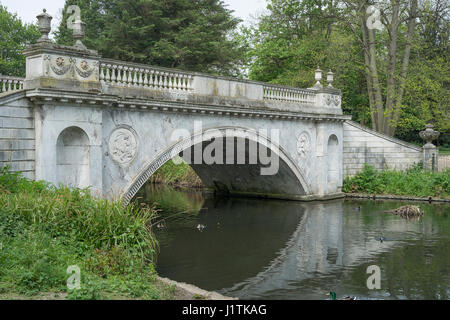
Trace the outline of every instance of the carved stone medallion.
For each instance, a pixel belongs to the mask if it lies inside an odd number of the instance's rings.
[[[61,68],[62,67],[63,67],[65,62],[64,58],[60,57],[59,56],[56,60],[56,65]]]
[[[308,133],[304,132],[299,136],[299,137],[297,145],[297,149],[298,153],[302,159],[304,159],[308,157],[311,150],[311,144],[310,139]]]
[[[88,62],[85,60],[83,60],[80,64],[81,69],[85,71],[88,70],[89,66]]]
[[[137,154],[138,149],[137,140],[133,132],[125,128],[117,128],[111,135],[109,142],[109,152],[112,159],[114,161],[120,165],[128,165],[133,161]]]

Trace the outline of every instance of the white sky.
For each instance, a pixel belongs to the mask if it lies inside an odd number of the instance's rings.
[[[41,13],[43,8],[46,8],[48,13],[53,16],[53,31],[59,23],[61,16],[61,11],[64,6],[65,0],[0,0],[0,4],[7,7],[9,12],[16,13],[24,22],[33,23],[36,21],[36,16]],[[229,9],[234,10],[236,16],[240,17],[246,24],[252,20],[251,16],[257,16],[265,10],[266,6],[266,0],[224,0],[225,3],[229,5]]]

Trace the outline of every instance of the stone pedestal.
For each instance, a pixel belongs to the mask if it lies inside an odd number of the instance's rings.
[[[44,9],[44,12],[38,16],[38,26],[42,36],[36,44],[29,45],[24,51],[26,58],[26,77],[24,83],[24,90],[40,89],[45,88],[75,91],[80,92],[101,92],[101,85],[99,77],[99,56],[97,50],[89,50],[82,44],[81,40],[84,35],[84,23],[81,21],[76,21],[77,31],[74,35],[78,45],[72,46],[57,45],[47,37],[51,30],[51,16],[47,14]]]
[[[424,157],[423,162],[425,170],[438,171],[438,150],[436,146],[432,144],[432,140],[433,141],[439,138],[440,134],[438,131],[433,130],[433,124],[428,124],[425,131],[420,132],[420,137],[428,143],[423,147]]]
[[[437,147],[432,144],[428,144],[423,147],[424,153],[424,162],[423,160],[425,170],[433,171],[437,171],[438,170],[438,166],[439,152]]]

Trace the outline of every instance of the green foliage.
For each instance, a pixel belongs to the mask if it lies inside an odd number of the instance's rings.
[[[364,49],[362,45],[362,34],[352,10],[346,10],[347,5],[355,5],[355,9],[366,1],[324,1],[302,0],[270,0],[267,7],[268,13],[261,16],[255,25],[243,29],[242,33],[248,44],[247,61],[252,62],[247,66],[250,79],[285,85],[306,88],[313,86],[314,71],[319,65],[325,72],[331,69],[336,73],[334,86],[343,92],[343,113],[353,116],[353,120],[371,127],[370,102],[367,91],[367,80],[365,74]],[[400,108],[400,118],[396,126],[396,137],[408,141],[424,144],[418,135],[429,121],[434,123],[436,128],[443,133],[439,143],[443,145],[450,143],[448,134],[450,125],[448,44],[450,25],[444,0],[423,2],[420,7],[420,19],[415,32],[403,102]],[[387,47],[383,44],[388,41],[389,35],[385,30],[376,33],[377,53],[379,59],[381,91],[386,99],[386,74],[385,70],[388,66]],[[398,44],[400,58],[405,42],[405,27],[400,28]],[[397,69],[401,69],[401,60],[397,65]]]
[[[305,88],[311,87],[314,83],[314,71],[319,65],[326,72],[331,69],[338,75],[334,86],[343,90],[343,107],[345,112],[352,115],[354,120],[366,124],[370,123],[370,115],[363,66],[364,61],[358,42],[351,30],[342,24],[337,24],[339,13],[337,8],[321,5],[314,1],[287,0],[279,1],[272,0],[268,4],[269,14],[260,17],[258,24],[249,28],[244,28],[243,32],[249,43],[249,48],[247,59],[252,62],[249,66],[249,77],[253,80],[264,81],[284,85]]]
[[[155,287],[155,271],[153,265],[157,244],[149,226],[155,215],[155,210],[135,206],[123,207],[121,203],[93,198],[87,190],[71,190],[61,187],[56,188],[45,183],[30,181],[15,173],[9,173],[7,169],[0,170],[0,292],[33,296],[45,292],[67,292],[66,283],[69,276],[66,272],[68,265],[78,265],[82,271],[82,289],[69,292],[68,299],[94,299],[127,297],[152,299],[171,296],[165,289]]]
[[[62,290],[65,280],[65,271],[70,260],[69,256],[61,242],[55,240],[44,233],[34,233],[24,228],[22,232],[18,235],[10,238],[1,232],[0,240],[3,244],[3,248],[0,252],[0,261],[1,269],[0,276],[1,282],[14,284],[13,290],[21,294],[30,295],[36,294],[42,291]]]
[[[226,8],[222,0],[170,0],[67,0],[65,5],[63,18],[56,36],[58,43],[65,44],[73,44],[71,32],[67,27],[67,20],[69,16],[66,12],[69,5],[78,5],[81,9],[81,17],[87,25],[87,32],[85,43],[89,48],[98,50],[103,57],[160,66],[215,73],[227,75],[238,75],[241,62],[244,52],[240,42],[231,36],[240,21],[232,16],[232,12]]]
[[[387,170],[380,172],[370,165],[365,164],[363,171],[353,177],[346,177],[344,181],[343,191],[347,193],[387,194],[390,195],[405,195],[421,197],[436,197],[445,198],[450,196],[450,169],[440,173],[435,173],[421,170],[423,169],[420,164],[404,172],[400,171]]]
[[[12,14],[7,11],[7,8],[0,4],[0,74],[12,76],[18,76],[25,77],[25,58],[22,53],[27,43],[33,43],[40,37],[40,33],[35,25],[24,24],[16,14]]]
[[[161,167],[151,178],[151,183],[160,183],[172,186],[202,187],[202,182],[194,170],[187,163],[183,162],[178,165],[175,164],[171,161],[169,161]]]

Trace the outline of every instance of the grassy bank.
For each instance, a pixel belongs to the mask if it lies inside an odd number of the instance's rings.
[[[153,262],[156,255],[157,243],[151,232],[150,223],[156,213],[151,209],[132,206],[124,208],[120,203],[92,198],[87,190],[70,190],[66,188],[55,188],[43,182],[34,182],[23,178],[18,174],[9,173],[6,169],[0,169],[0,298],[33,297],[57,295],[69,299],[171,299],[175,293],[175,287],[166,286],[158,282]],[[67,289],[67,281],[70,276],[67,272],[67,267],[77,265],[81,271],[81,290],[71,290]]]
[[[174,187],[189,188],[199,188],[203,187],[203,183],[193,169],[189,165],[184,162],[176,166],[172,161],[169,161],[159,169],[151,178],[151,182],[155,184],[163,184]]]
[[[375,169],[370,165],[366,165],[362,172],[353,177],[347,177],[344,181],[343,191],[347,193],[360,193],[389,195],[406,196],[427,197],[450,198],[450,170],[440,173],[435,173],[423,171],[419,165],[406,171],[399,171],[387,170],[380,172]]]

